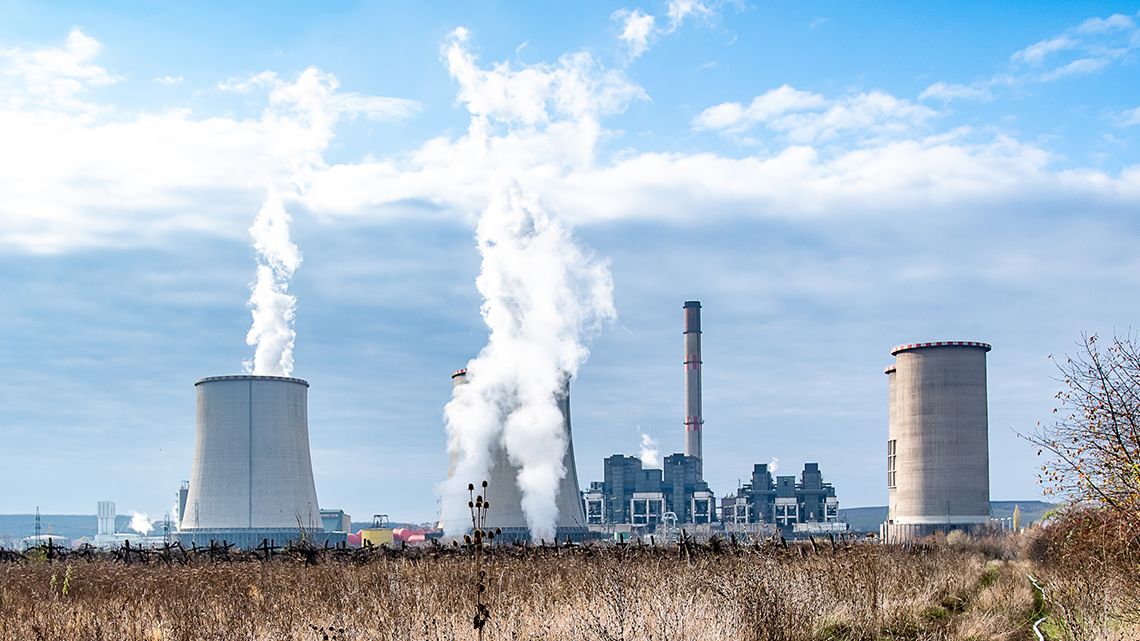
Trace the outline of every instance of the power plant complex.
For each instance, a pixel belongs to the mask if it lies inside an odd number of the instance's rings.
[[[560,540],[668,535],[684,528],[696,535],[729,532],[790,536],[845,532],[835,485],[825,481],[818,463],[806,462],[799,476],[777,476],[769,463],[755,463],[746,483],[718,498],[704,478],[706,454],[703,447],[701,303],[687,300],[683,306],[683,452],[666,455],[659,466],[626,454],[612,454],[603,462],[603,479],[580,491],[572,438],[569,378],[556,398],[567,445],[561,464],[565,471],[556,493],[556,536]],[[196,438],[190,481],[180,490],[174,538],[188,546],[224,541],[247,549],[268,540],[278,544],[304,539],[321,545],[345,543],[352,522],[341,510],[320,509],[310,457],[307,406],[308,381],[278,376],[239,375],[202,378],[196,384]],[[879,528],[882,541],[897,542],[953,529],[977,529],[990,523],[986,359],[990,345],[981,342],[943,341],[899,345],[890,351],[896,361],[887,368],[889,409],[886,447],[887,521]],[[486,527],[500,530],[503,540],[531,538],[519,483],[520,469],[501,442],[490,444]],[[99,505],[99,534],[107,539],[115,516],[113,504]],[[467,369],[452,373],[453,389],[468,383]],[[388,539],[355,535],[354,541]]]
[[[793,535],[845,531],[847,526],[838,519],[838,500],[834,486],[824,482],[817,463],[807,463],[798,483],[793,475],[774,477],[767,464],[755,464],[751,481],[719,500],[704,478],[702,371],[703,366],[702,347],[701,302],[690,300],[683,303],[684,452],[665,456],[661,469],[645,468],[643,461],[636,457],[615,454],[605,459],[603,481],[593,481],[583,496],[587,524],[595,532],[614,535],[618,538],[656,533],[660,530],[673,535],[680,526],[698,532],[724,528],[743,533]]]

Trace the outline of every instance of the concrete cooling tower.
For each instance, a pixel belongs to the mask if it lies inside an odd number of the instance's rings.
[[[891,351],[897,362],[884,370],[889,378],[889,432],[887,446],[888,519],[881,530],[885,541],[894,542],[955,529],[972,530],[988,524],[990,512],[989,492],[986,354],[991,348],[990,344],[964,341],[944,341],[900,345]]]
[[[487,516],[487,528],[502,528],[501,539],[506,540],[530,540],[531,536],[522,507],[522,494],[517,483],[519,468],[512,464],[502,443],[498,442],[493,447],[489,474],[487,499],[491,506]],[[557,495],[558,517],[556,523],[556,535],[561,542],[570,539],[576,541],[582,540],[587,533],[584,511],[580,496],[573,449],[570,415],[569,379],[557,400],[562,414],[567,443],[563,463],[566,473],[560,484]],[[466,384],[466,370],[459,370],[452,374],[453,387]],[[473,479],[468,481],[478,486],[483,479]]]
[[[195,455],[185,507],[179,526],[179,539],[184,545],[226,541],[247,549],[267,538],[279,545],[306,537],[319,544],[331,538],[323,532],[310,458],[307,416],[307,381],[295,378],[244,375],[203,378],[197,382],[197,417]]]

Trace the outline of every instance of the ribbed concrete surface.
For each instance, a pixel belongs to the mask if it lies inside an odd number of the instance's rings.
[[[300,379],[260,376],[227,376],[203,379],[197,383],[197,419],[195,454],[182,530],[215,530],[239,528],[322,530],[310,458],[307,421],[307,383]]]
[[[941,529],[985,523],[989,517],[988,432],[986,374],[986,343],[960,343],[954,344],[914,344],[897,348],[894,372],[888,367],[889,391],[889,439],[896,442],[896,487],[889,490],[889,525],[932,526],[904,529],[908,532],[924,533],[940,525]]]

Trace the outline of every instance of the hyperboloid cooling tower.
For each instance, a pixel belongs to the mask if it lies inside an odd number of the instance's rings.
[[[986,375],[986,354],[991,348],[990,344],[965,341],[944,341],[899,345],[891,351],[897,362],[884,370],[889,378],[889,433],[887,446],[888,518],[881,531],[885,540],[893,542],[953,529],[975,529],[989,522],[988,429]]]
[[[256,545],[266,538],[279,544],[305,537],[322,544],[328,537],[322,528],[310,457],[307,415],[307,382],[301,379],[269,376],[240,375],[203,378],[197,382],[197,417],[195,453],[185,512],[181,516],[179,538],[184,544],[208,545],[211,541],[227,541],[245,549]]]
[[[506,450],[500,441],[492,446],[491,468],[489,472],[487,499],[491,506],[487,515],[487,528],[502,528],[501,537],[505,540],[529,540],[531,536],[522,507],[522,494],[518,485],[519,468],[510,461]],[[569,379],[557,400],[562,414],[567,443],[566,451],[562,461],[566,473],[560,484],[556,498],[558,513],[556,524],[556,535],[559,540],[581,540],[587,533],[583,506],[580,496],[573,450],[570,415]],[[453,386],[465,384],[467,373],[465,369],[452,373]],[[478,486],[482,479],[473,479],[468,481]]]

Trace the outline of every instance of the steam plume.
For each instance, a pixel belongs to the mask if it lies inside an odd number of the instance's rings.
[[[490,333],[487,344],[467,366],[467,385],[457,386],[445,410],[450,451],[455,461],[454,473],[444,487],[444,525],[450,535],[465,530],[466,485],[488,477],[492,447],[501,443],[519,472],[517,483],[522,495],[522,507],[533,538],[551,540],[555,534],[557,488],[567,472],[561,464],[568,444],[556,398],[589,355],[586,343],[602,322],[615,316],[608,264],[581,247],[557,220],[544,211],[538,200],[512,184],[494,196],[478,222],[476,238],[483,265],[475,284],[483,297],[482,314]]]
[[[293,369],[293,350],[295,338],[294,323],[297,298],[288,292],[289,281],[302,260],[298,247],[289,239],[290,218],[277,192],[271,186],[250,230],[258,257],[257,277],[249,300],[253,321],[246,337],[247,344],[256,348],[253,358],[244,362],[245,371],[256,375],[289,376]]]
[[[132,516],[129,527],[133,530],[144,536],[148,535],[153,528],[152,523],[147,514],[138,512],[132,512]]]
[[[779,459],[774,457],[768,462],[768,467],[770,474],[775,475],[779,468]]]
[[[648,434],[639,430],[640,443],[639,452],[639,457],[644,467],[652,468],[656,468],[660,466],[658,445],[655,439]]]

